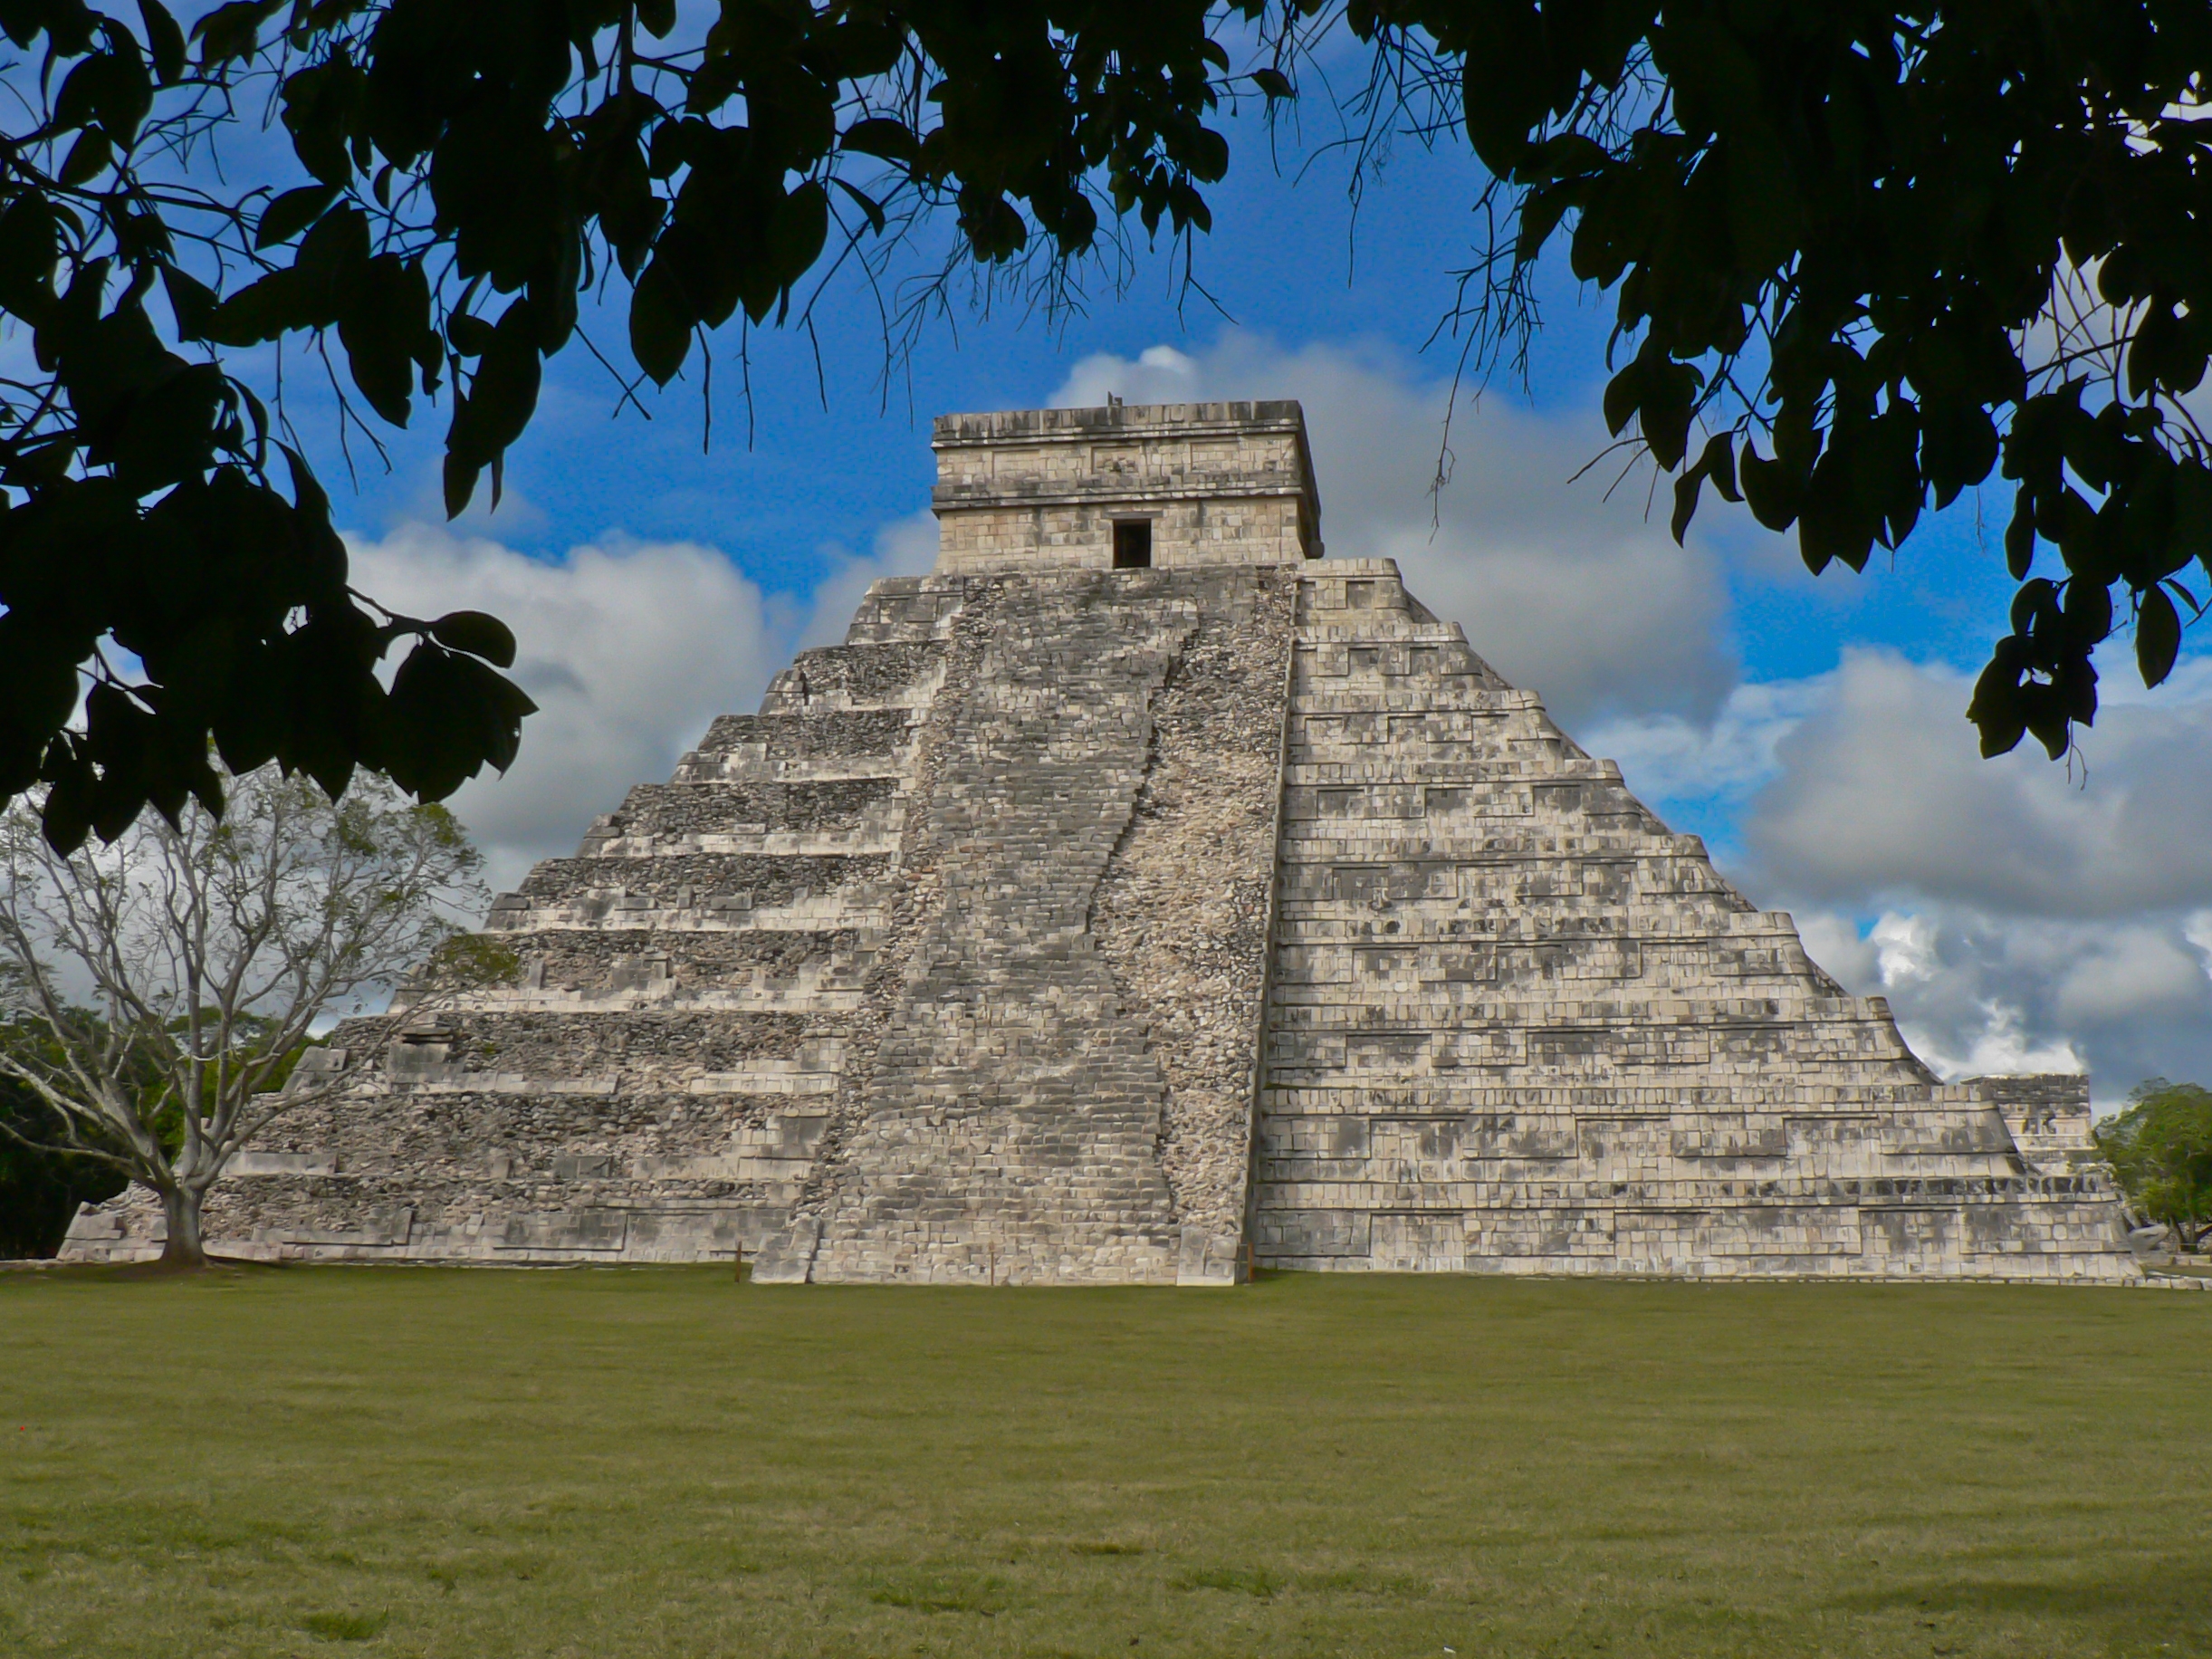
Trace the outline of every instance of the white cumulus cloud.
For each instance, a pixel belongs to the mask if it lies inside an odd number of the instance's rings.
[[[463,787],[452,804],[487,853],[495,886],[511,887],[537,858],[570,855],[590,820],[617,807],[631,784],[661,781],[715,714],[752,707],[787,650],[771,628],[760,590],[716,550],[691,543],[639,544],[609,538],[550,561],[531,558],[491,541],[412,523],[378,540],[350,541],[356,585],[394,609],[422,616],[473,608],[505,619],[518,637],[515,677],[541,707],[525,724],[521,755],[505,778],[485,773]]]
[[[2097,1100],[2109,1107],[2150,1074],[2212,1078],[2212,860],[2202,827],[2212,819],[2212,672],[2194,662],[2159,692],[2110,698],[2069,768],[2028,752],[1985,762],[1965,721],[1966,676],[1872,649],[1849,653],[1835,673],[1775,690],[1767,771],[1739,825],[1748,855],[1738,878],[1759,902],[1796,910],[1808,950],[1847,986],[1889,996],[1909,1041],[1944,1074],[2089,1069]],[[1741,774],[1724,753],[1704,775],[1728,782]],[[1700,771],[1691,763],[1670,785],[1694,788]]]

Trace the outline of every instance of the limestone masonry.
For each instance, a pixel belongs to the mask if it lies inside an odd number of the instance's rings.
[[[1852,998],[1805,956],[1788,916],[1757,911],[1716,873],[1697,838],[1673,834],[1412,595],[1389,561],[1321,561],[1317,498],[1298,406],[1259,402],[955,416],[935,423],[943,554],[933,575],[876,583],[841,646],[802,653],[752,714],[718,718],[667,784],[646,785],[493,906],[487,926],[520,953],[518,981],[415,1022],[380,1052],[341,1027],[330,1060],[359,1078],[350,1095],[284,1118],[210,1202],[208,1237],[228,1253],[302,1259],[627,1261],[748,1259],[759,1281],[1233,1283],[1250,1269],[2122,1281],[2137,1278],[2112,1187],[2088,1139],[2086,1084],[2073,1077],[1941,1082],[1903,1044],[1882,999]],[[130,1198],[81,1215],[65,1253],[106,1259],[152,1253],[160,1213]]]

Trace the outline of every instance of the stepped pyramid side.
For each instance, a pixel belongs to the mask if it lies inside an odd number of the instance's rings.
[[[1696,837],[1676,836],[1412,596],[1389,561],[1324,561],[1301,414],[1279,402],[1023,412],[939,420],[939,571],[873,586],[841,646],[802,653],[752,715],[719,718],[666,784],[646,786],[494,906],[487,925],[522,961],[516,982],[417,1016],[384,1048],[341,1026],[328,1060],[356,1077],[349,1095],[285,1118],[214,1194],[206,1231],[218,1250],[276,1258],[555,1262],[752,1259],[760,1281],[1233,1283],[1252,1261],[1297,1269],[2129,1282],[2138,1278],[2078,1079],[1939,1080],[1907,1050],[1881,999],[1853,999],[1807,959],[1787,916],[1758,913],[1717,875]],[[157,1251],[160,1213],[140,1194],[81,1215],[66,1254],[114,1260]]]
[[[947,417],[937,422],[943,573],[876,584],[841,646],[801,654],[752,716],[718,719],[666,785],[641,786],[566,859],[548,861],[494,905],[487,926],[521,955],[520,982],[422,1016],[379,1052],[341,1027],[330,1057],[359,1077],[349,1096],[283,1118],[212,1195],[207,1236],[230,1253],[303,1259],[600,1261],[755,1258],[758,1277],[1229,1281],[1244,1218],[1292,585],[1281,565],[1317,548],[1311,472],[1296,404],[1240,404]],[[81,1217],[69,1250],[82,1259],[153,1253],[161,1221],[139,1196]],[[1150,569],[1110,572],[1116,523],[1144,525]]]
[[[1458,626],[1439,624],[1383,561],[1331,561],[1300,584],[1252,1241],[1259,1260],[1288,1267],[1488,1272],[2122,1280],[2137,1278],[2111,1185],[2098,1169],[2025,1161],[1997,1102],[2009,1080],[1945,1087],[1905,1046],[1882,1000],[1852,998],[1806,957],[1788,916],[1757,912],[1715,872],[1697,838],[1673,835],[1623,787],[1617,766],[1588,756],[1469,649]]]
[[[285,1118],[211,1195],[207,1235],[228,1253],[313,1259],[523,1261],[730,1260],[787,1224],[839,1112],[857,1105],[854,1055],[867,1047],[922,897],[896,875],[932,705],[948,670],[962,589],[879,583],[861,606],[845,645],[804,653],[774,682],[757,715],[718,718],[667,784],[640,786],[586,834],[577,858],[545,861],[493,906],[486,929],[521,956],[519,981],[420,1017],[381,1052],[360,1046],[361,1026],[340,1027],[332,1048],[360,1077],[353,1092]]]
[[[1230,1283],[1242,1231],[1295,579],[1275,567],[1248,567],[890,580],[872,586],[842,646],[801,653],[752,715],[719,718],[666,785],[641,786],[587,835],[576,858],[546,861],[493,906],[486,930],[520,955],[518,981],[424,1014],[379,1051],[341,1026],[330,1055],[359,1076],[350,1093],[284,1117],[211,1195],[206,1234],[222,1253],[271,1259],[598,1262],[753,1259],[760,1279]],[[140,1195],[81,1216],[68,1252],[80,1260],[155,1254],[161,1214]]]

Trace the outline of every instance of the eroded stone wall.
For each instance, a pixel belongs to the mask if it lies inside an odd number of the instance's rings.
[[[1025,571],[1046,573],[1112,567],[1115,523],[1133,519],[1148,525],[1151,563],[1167,569],[1221,564],[1278,565],[1320,556],[1318,511],[1301,410],[1295,403],[1125,406],[942,417],[934,427],[939,475],[932,502],[940,527],[939,572],[955,574]]]
[[[333,1042],[354,1080],[349,1093],[283,1117],[211,1195],[207,1232],[216,1249],[252,1257],[531,1261],[731,1259],[788,1224],[836,1124],[858,1109],[855,1060],[872,1050],[886,983],[897,983],[924,893],[902,877],[915,772],[926,757],[932,709],[961,652],[953,629],[967,586],[878,583],[841,646],[804,653],[771,687],[758,714],[719,718],[668,783],[642,786],[586,835],[577,858],[546,861],[493,906],[487,927],[522,958],[515,983],[471,994],[459,1007],[420,1010],[397,1040],[378,1047],[372,1026],[341,1027]],[[82,1220],[71,1250],[92,1257],[150,1253],[160,1218],[140,1197]]]
[[[1672,834],[1626,791],[1614,764],[1589,757],[1404,590],[1389,561],[1336,561],[1304,582],[1293,684],[1254,1243],[1261,1261],[1309,1269],[1648,1275],[2123,1280],[2135,1276],[2111,1186],[2094,1171],[2032,1168],[1981,1086],[1943,1086],[1903,1043],[1882,1000],[1852,998],[1807,959],[1787,916],[1758,912],[1715,872],[1697,838]]]

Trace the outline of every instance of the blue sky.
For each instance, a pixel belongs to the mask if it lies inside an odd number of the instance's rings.
[[[296,418],[316,446],[369,590],[424,611],[480,602],[518,623],[526,679],[545,706],[509,780],[472,784],[458,802],[510,879],[532,858],[560,852],[631,782],[660,778],[714,711],[747,706],[798,644],[833,638],[870,577],[927,567],[931,415],[1102,398],[1289,395],[1307,402],[1332,552],[1399,557],[1412,585],[1593,749],[1620,758],[1631,783],[1679,828],[1700,833],[1756,903],[1795,912],[1815,954],[1855,989],[1889,994],[1914,1043],[1945,1071],[2090,1068],[2105,1105],[2151,1072],[2212,1079],[2212,857],[2196,847],[2212,805],[2212,665],[2194,647],[2165,692],[2132,690],[2124,642],[2105,671],[2115,705],[2069,770],[2028,755],[1979,762],[1964,704],[2012,592],[1998,548],[2008,493],[1966,497],[1862,574],[1805,572],[1793,546],[1709,494],[1686,550],[1666,537],[1666,486],[1647,519],[1642,477],[1604,496],[1603,471],[1568,482],[1606,441],[1596,415],[1611,301],[1549,271],[1527,386],[1502,376],[1455,423],[1455,476],[1433,518],[1426,490],[1458,343],[1434,336],[1469,254],[1479,174],[1464,150],[1400,145],[1353,216],[1341,157],[1302,153],[1288,133],[1278,169],[1254,115],[1229,121],[1233,160],[1196,268],[1216,303],[1181,290],[1170,249],[1141,249],[1118,292],[1094,278],[1087,305],[1058,320],[1026,314],[1018,296],[932,324],[887,389],[874,302],[857,283],[830,291],[816,338],[763,330],[744,341],[753,398],[750,446],[736,331],[713,342],[713,444],[704,450],[698,372],[618,417],[615,382],[579,349],[553,366],[535,424],[509,460],[507,505],[446,527],[436,504],[441,409],[426,409],[349,494],[312,387],[294,378]],[[589,324],[618,342],[619,313]]]
[[[1410,378],[1437,381],[1451,375],[1460,342],[1437,331],[1451,307],[1455,271],[1467,264],[1479,171],[1463,148],[1432,152],[1402,142],[1354,212],[1342,154],[1298,154],[1287,130],[1273,163],[1265,126],[1250,112],[1226,121],[1235,147],[1231,177],[1212,194],[1218,231],[1197,244],[1197,273],[1212,299],[1183,290],[1173,249],[1136,245],[1133,273],[1115,289],[1097,276],[1081,312],[1052,319],[1026,312],[1017,295],[931,325],[889,380],[874,302],[856,283],[839,283],[819,308],[815,342],[790,330],[756,330],[743,342],[752,391],[749,422],[735,329],[715,340],[711,446],[696,357],[681,380],[643,398],[651,420],[620,404],[615,379],[579,349],[557,361],[530,436],[511,458],[508,484],[523,508],[471,519],[517,550],[549,555],[611,529],[645,540],[700,541],[722,549],[768,591],[804,595],[825,575],[827,546],[865,546],[881,525],[925,503],[931,475],[928,417],[949,410],[1035,406],[1049,400],[1077,363],[1098,353],[1133,359],[1156,344],[1198,351],[1233,331],[1260,335],[1290,350],[1315,341],[1354,346],[1396,360]],[[1831,668],[1847,643],[1876,638],[1910,655],[1977,663],[2011,591],[1997,545],[2007,503],[1991,491],[1982,527],[1973,496],[1928,521],[1879,580],[1838,571],[1819,581],[1779,558],[1731,572],[1732,638],[1748,673],[1766,678]],[[1592,409],[1603,386],[1612,296],[1575,283],[1556,260],[1541,288],[1544,321],[1527,377],[1496,374],[1486,394],[1542,413]],[[436,465],[443,410],[424,408],[414,432],[393,437],[393,470],[365,463],[349,513],[369,530],[436,513]],[[1762,541],[1746,515],[1708,494],[1703,511],[1710,531]],[[619,308],[597,319],[594,335],[611,347],[621,340]],[[1623,498],[1643,499],[1642,477],[1621,486]],[[321,462],[335,475],[338,459],[324,443]]]

